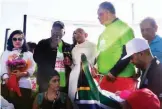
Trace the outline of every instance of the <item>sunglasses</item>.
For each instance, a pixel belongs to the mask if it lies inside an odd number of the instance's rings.
[[[14,38],[11,40],[16,41],[22,41],[24,39],[22,38]]]

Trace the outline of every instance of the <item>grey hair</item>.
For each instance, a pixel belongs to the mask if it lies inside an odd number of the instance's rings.
[[[147,21],[150,22],[150,23],[152,27],[156,27],[157,25],[157,24],[154,18],[148,17],[144,19],[143,19],[140,24]]]
[[[99,6],[99,8],[101,8],[107,10],[113,14],[116,14],[116,11],[114,5],[110,2],[104,1],[106,2],[102,2]]]

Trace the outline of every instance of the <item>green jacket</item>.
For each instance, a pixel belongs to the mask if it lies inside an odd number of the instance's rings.
[[[128,41],[134,38],[134,34],[132,29],[125,23],[118,19],[115,20],[115,21],[108,25],[106,25],[106,27],[102,34],[100,36],[98,40],[98,50],[99,54],[97,58],[97,63],[98,69],[100,73],[106,75],[110,72],[115,76],[124,77],[129,77],[135,74],[135,70],[134,66],[130,63],[129,64],[130,60],[126,59],[127,60],[122,60],[122,57],[127,54],[126,53],[125,46]]]

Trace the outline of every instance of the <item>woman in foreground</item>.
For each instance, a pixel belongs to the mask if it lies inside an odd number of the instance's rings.
[[[59,91],[60,85],[60,77],[57,71],[53,70],[52,67],[47,69],[50,73],[48,80],[49,78],[49,85],[47,91],[42,93],[39,93],[35,99],[33,106],[33,109],[73,109],[72,106],[71,102],[68,96],[64,93]]]

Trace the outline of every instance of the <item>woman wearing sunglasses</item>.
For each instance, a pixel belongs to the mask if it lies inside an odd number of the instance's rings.
[[[35,62],[34,62],[32,53],[27,50],[26,41],[24,37],[23,32],[20,30],[16,30],[12,32],[8,40],[7,44],[7,48],[3,53],[0,59],[0,70],[2,82],[2,88],[1,92],[2,96],[10,102],[13,103],[16,109],[31,109],[32,104],[31,101],[31,82],[29,77],[32,76],[35,70]]]

